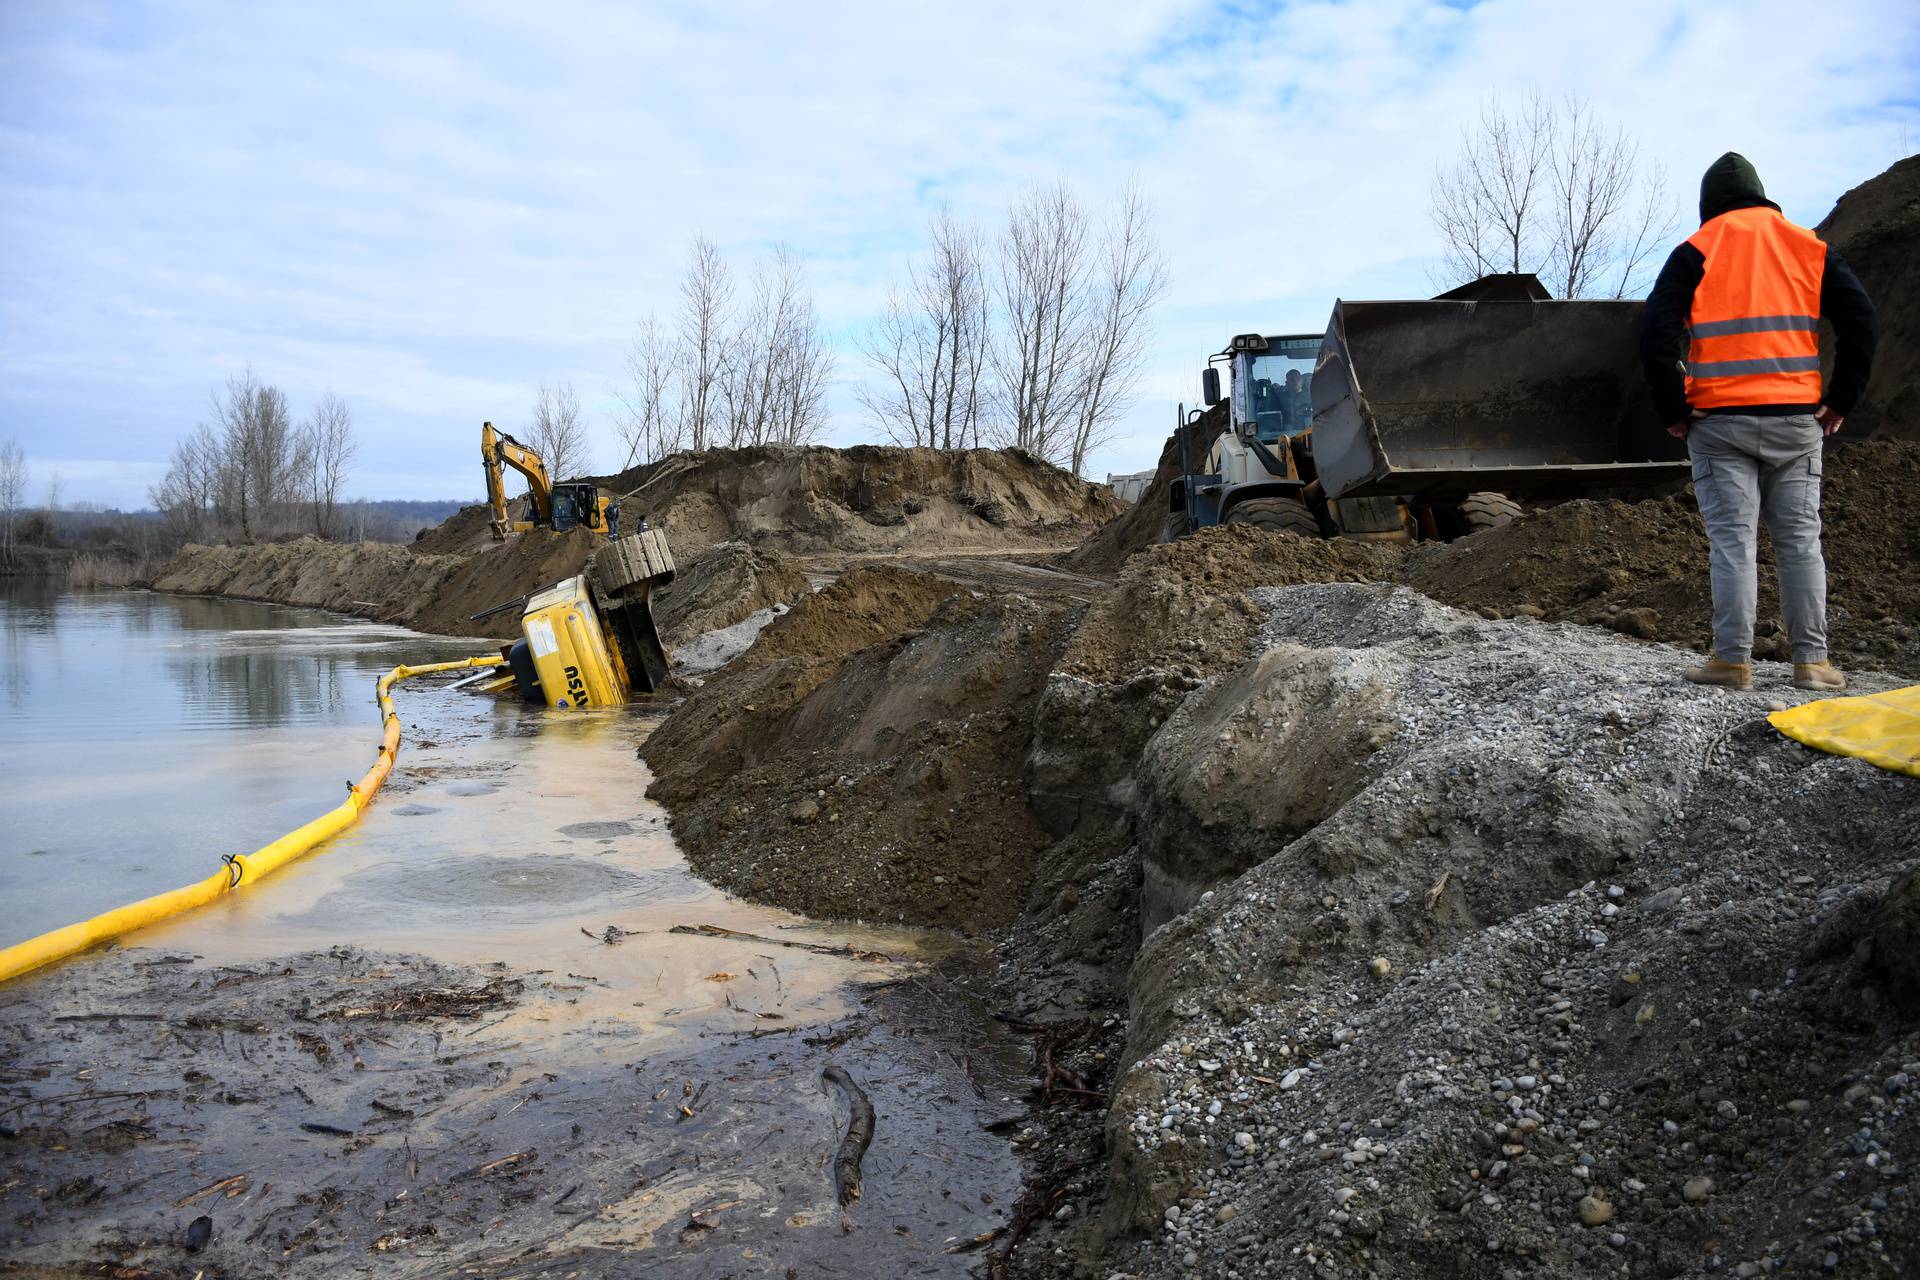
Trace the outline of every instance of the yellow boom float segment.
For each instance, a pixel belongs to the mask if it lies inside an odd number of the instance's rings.
[[[1882,693],[1822,699],[1769,715],[1768,720],[1777,730],[1806,745],[1831,753],[1857,757],[1883,769],[1920,778],[1920,684]]]
[[[224,858],[220,868],[200,881],[147,898],[0,950],[0,981],[6,981],[115,938],[211,902],[256,881],[308,853],[354,824],[391,773],[400,742],[400,723],[390,695],[393,684],[420,675],[502,665],[503,657],[479,656],[459,660],[414,666],[399,665],[379,678],[375,690],[384,728],[377,759],[358,782],[349,784],[349,797],[335,808],[253,852]]]

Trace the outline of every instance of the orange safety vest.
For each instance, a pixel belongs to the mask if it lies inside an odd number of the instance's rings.
[[[1815,234],[1788,221],[1777,210],[1763,206],[1735,210],[1708,221],[1687,241],[1704,256],[1704,274],[1694,294],[1690,318],[1691,336],[1686,383],[1688,403],[1697,410],[1736,406],[1816,404],[1822,395],[1818,324],[1827,247]]]

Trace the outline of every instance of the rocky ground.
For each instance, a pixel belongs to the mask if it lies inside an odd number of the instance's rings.
[[[1918,1257],[1904,1173],[1913,1140],[1903,1097],[1920,1044],[1908,992],[1898,879],[1919,861],[1920,797],[1911,780],[1792,744],[1763,721],[1768,707],[1802,700],[1773,662],[1753,695],[1696,690],[1676,679],[1689,654],[1613,627],[1547,622],[1508,599],[1462,613],[1398,584],[1441,563],[1524,561],[1538,586],[1634,563],[1618,527],[1664,527],[1678,556],[1690,512],[1673,502],[1546,512],[1527,541],[1486,534],[1452,547],[1407,553],[1223,528],[1131,557],[1113,590],[1083,604],[889,570],[815,595],[679,708],[648,747],[688,856],[719,884],[806,910],[1012,928],[1000,933],[1004,1016],[1031,1036],[1044,1104],[1021,1139],[1036,1161],[1025,1227],[1000,1244],[1015,1275],[1674,1275],[1721,1270],[1898,1274]],[[1504,581],[1488,569],[1456,589],[1469,598]],[[1600,513],[1582,558],[1567,532]],[[1541,615],[1584,607],[1541,590]]]

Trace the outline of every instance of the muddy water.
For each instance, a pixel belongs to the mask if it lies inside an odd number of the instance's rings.
[[[658,710],[561,715],[420,680],[397,691],[405,743],[393,779],[357,828],[248,892],[0,992],[0,1061],[10,1099],[104,1090],[136,1097],[132,1132],[159,1136],[130,1152],[78,1142],[56,1107],[13,1113],[44,1146],[47,1187],[126,1188],[17,1218],[40,1261],[166,1262],[184,1220],[176,1194],[249,1170],[248,1192],[225,1210],[215,1260],[245,1272],[264,1264],[323,1275],[375,1248],[381,1271],[408,1274],[532,1259],[619,1275],[642,1254],[649,1274],[780,1275],[797,1262],[842,1275],[963,1274],[970,1259],[940,1249],[1004,1223],[1019,1189],[1017,1160],[984,1126],[1018,1114],[1020,1054],[951,981],[953,944],[932,935],[821,924],[725,897],[686,872],[634,752]],[[0,852],[0,938],[9,941],[205,874],[222,852],[249,850],[326,807],[372,754],[372,679],[391,665],[470,653],[474,642],[430,638],[308,610],[131,592],[59,596],[15,591],[4,599],[0,754],[16,796]],[[480,1018],[419,1025],[359,1024],[327,1044],[327,1024],[301,1030],[340,984],[398,981],[431,973],[450,988],[509,977],[525,995]],[[842,1215],[828,1164],[848,1113],[818,1073],[831,1060],[863,1079],[879,1114],[863,1198]],[[204,1114],[202,1081],[228,1069],[250,1079],[249,1105]],[[392,1188],[409,1183],[416,1213],[446,1197],[425,1228],[396,1222]],[[486,1183],[499,1203],[477,1206],[472,1168],[532,1150]],[[208,1025],[261,1027],[254,1048]],[[354,1132],[343,1161],[340,1138],[300,1129],[311,1122]],[[132,1023],[97,1018],[101,1009],[135,1009]]]

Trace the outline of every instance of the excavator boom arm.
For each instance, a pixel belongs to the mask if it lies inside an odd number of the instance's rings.
[[[484,422],[482,432],[482,452],[493,523],[497,536],[503,536],[509,525],[502,466],[511,466],[528,480],[535,523],[550,523],[552,519],[552,483],[540,455],[504,432],[497,431],[490,422]]]

